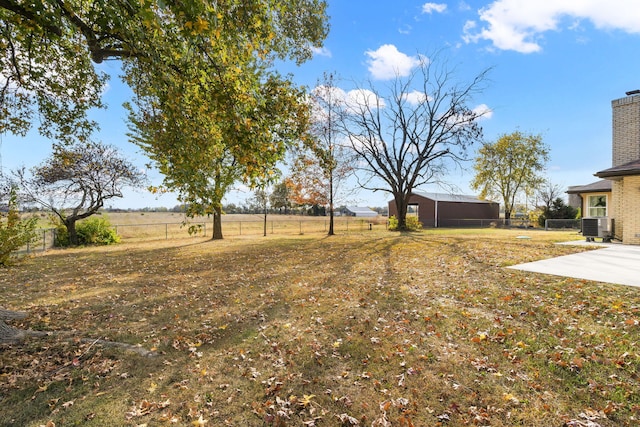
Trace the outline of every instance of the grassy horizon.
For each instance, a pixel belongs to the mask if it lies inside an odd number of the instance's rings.
[[[636,288],[509,270],[505,266],[586,250],[553,243],[578,238],[575,233],[520,230],[440,230],[403,234],[377,231],[328,237],[320,235],[274,236],[211,241],[203,239],[155,241],[106,247],[49,251],[0,272],[0,307],[29,312],[29,318],[11,324],[28,329],[54,332],[47,338],[29,338],[23,345],[0,346],[0,425],[228,425],[241,426],[458,425],[525,426],[596,425],[605,426],[636,425],[640,411],[638,387],[640,298]],[[103,347],[97,339],[138,345],[158,355],[146,358],[120,347]]]

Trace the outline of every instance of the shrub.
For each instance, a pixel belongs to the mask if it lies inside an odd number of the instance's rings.
[[[12,253],[36,238],[36,231],[37,219],[34,217],[24,220],[20,218],[15,191],[11,191],[8,206],[8,212],[5,214],[0,214],[0,266],[8,266]]]
[[[78,237],[78,243],[81,245],[107,245],[119,243],[120,239],[112,227],[110,223],[106,218],[92,217],[81,221],[76,224],[76,230]],[[62,247],[69,246],[68,232],[66,228],[63,224],[59,224],[56,229],[56,237],[54,242],[55,246]]]
[[[407,231],[416,231],[422,229],[422,225],[416,216],[407,216],[405,220],[406,228]],[[398,220],[394,215],[389,218],[389,230],[394,231],[398,231]]]
[[[556,198],[552,203],[550,207],[544,207],[542,214],[538,218],[538,222],[541,227],[544,227],[546,219],[573,219],[577,218],[578,211],[574,208],[565,204],[561,198]]]

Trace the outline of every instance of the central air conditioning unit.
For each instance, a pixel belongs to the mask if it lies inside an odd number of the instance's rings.
[[[582,218],[582,235],[589,241],[594,241],[594,238],[602,238],[604,242],[610,242],[614,235],[614,219],[606,217],[602,217],[598,218]]]

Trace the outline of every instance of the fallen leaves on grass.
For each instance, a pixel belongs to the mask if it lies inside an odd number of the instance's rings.
[[[31,284],[27,287],[12,287],[5,281],[0,289],[0,305],[30,300],[30,306],[15,307],[33,313],[20,327],[87,330],[88,335],[144,345],[160,354],[157,362],[82,342],[63,343],[52,339],[18,348],[6,348],[0,354],[0,392],[18,401],[21,392],[46,414],[38,423],[58,422],[62,415],[81,421],[90,413],[94,423],[105,422],[96,406],[104,395],[130,395],[132,403],[114,410],[115,423],[199,425],[367,425],[382,426],[441,425],[555,425],[592,422],[604,427],[635,424],[640,413],[637,376],[640,300],[633,291],[582,281],[504,270],[501,265],[569,253],[572,249],[535,241],[515,242],[507,237],[434,236],[425,233],[402,237],[382,235],[203,243],[187,247],[147,246],[53,253],[29,260],[29,268],[13,270],[11,282]],[[72,262],[82,267],[82,276],[63,268]],[[51,267],[60,270],[59,277],[48,272]],[[76,402],[64,409],[60,402]]]

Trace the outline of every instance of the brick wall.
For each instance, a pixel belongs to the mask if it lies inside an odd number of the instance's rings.
[[[623,220],[624,224],[623,235],[623,242],[626,244],[640,244],[640,176],[626,176],[623,180],[622,194],[623,204]]]
[[[611,202],[608,208],[608,217],[615,219],[615,237],[620,240],[622,240],[624,235],[624,191],[623,180],[618,180],[616,181],[612,181],[612,185]]]
[[[613,130],[612,159],[612,167],[614,167],[640,159],[640,95],[635,95],[617,99],[612,101]]]
[[[640,159],[640,93],[629,96],[612,101],[612,168]],[[609,216],[615,219],[615,234],[617,239],[622,239],[625,244],[640,244],[640,176],[627,176],[612,182],[612,201]]]

